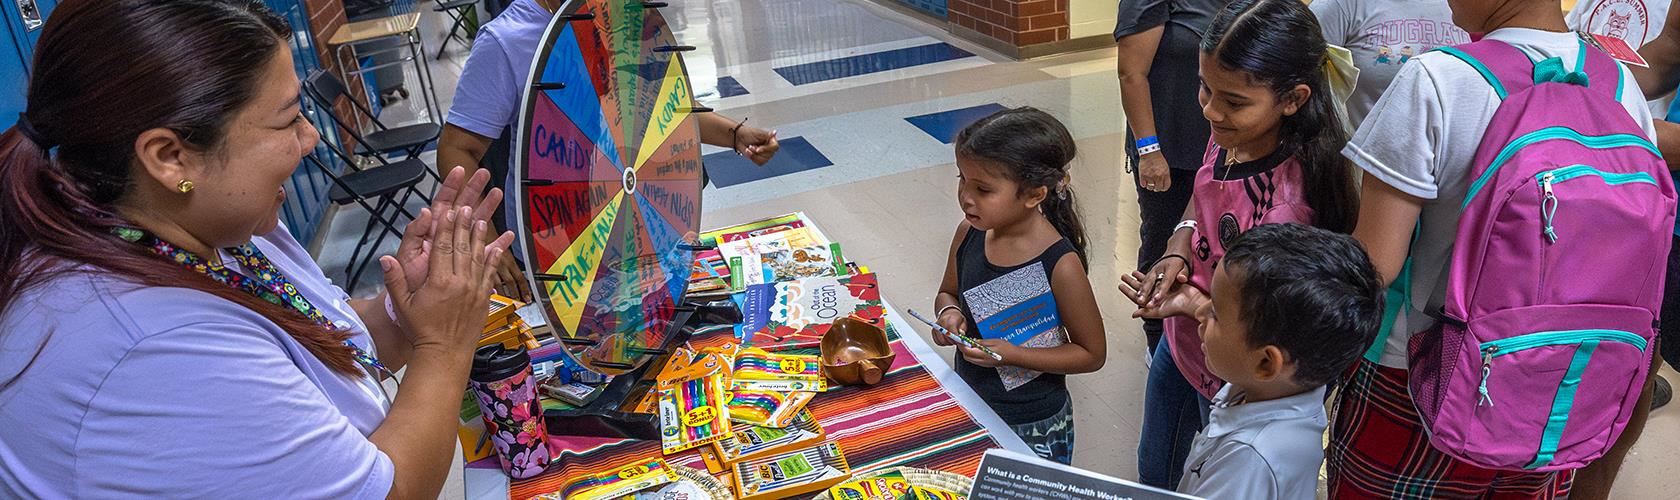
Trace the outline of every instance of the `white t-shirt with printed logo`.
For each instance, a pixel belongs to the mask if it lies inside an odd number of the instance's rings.
[[[1319,20],[1326,42],[1349,49],[1359,70],[1357,86],[1346,104],[1351,127],[1357,128],[1406,62],[1420,54],[1439,47],[1463,44],[1470,41],[1468,33],[1453,24],[1451,12],[1445,0],[1313,0],[1309,6]]]
[[[1663,31],[1670,6],[1670,0],[1581,0],[1566,15],[1566,23],[1572,29],[1598,35],[1612,36],[1624,40],[1634,49],[1638,49],[1655,38]],[[1672,94],[1649,101],[1649,108],[1656,117],[1665,116],[1672,98]]]
[[[1638,49],[1661,33],[1670,5],[1669,0],[1581,0],[1566,16],[1566,23],[1572,29],[1598,35],[1610,36],[1624,40],[1633,48]]]

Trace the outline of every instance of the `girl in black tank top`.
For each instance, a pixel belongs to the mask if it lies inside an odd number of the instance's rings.
[[[1070,464],[1073,446],[1072,407],[1064,375],[1095,371],[1104,364],[1106,350],[1102,320],[1085,273],[1085,238],[1073,200],[1066,169],[1075,154],[1074,142],[1064,126],[1049,115],[1032,108],[1016,108],[985,117],[961,132],[956,141],[959,176],[959,203],[966,216],[954,236],[944,278],[934,304],[940,324],[951,331],[972,338],[1001,355],[999,361],[979,350],[959,346],[954,369],[1022,439],[1042,457]],[[944,337],[935,337],[936,344],[951,345]]]

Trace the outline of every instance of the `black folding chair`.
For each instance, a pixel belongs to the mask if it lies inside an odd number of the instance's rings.
[[[421,160],[412,158],[367,169],[360,169],[355,166],[354,158],[329,142],[323,141],[323,145],[336,157],[324,161],[312,154],[305,157],[306,162],[316,167],[331,179],[334,185],[329,191],[328,198],[334,203],[341,206],[357,203],[369,212],[369,217],[345,271],[349,279],[346,289],[353,292],[361,275],[378,255],[378,249],[388,234],[400,240],[402,236],[402,216],[412,221],[417,217],[405,207],[411,196],[417,195],[430,204],[430,197],[419,191],[418,186],[430,168]],[[348,171],[341,176],[329,165],[335,161],[349,166]]]
[[[458,39],[464,44],[470,42],[470,38],[459,32],[464,28],[468,13],[477,6],[480,0],[440,0],[434,10],[445,14],[452,18],[453,22],[440,46],[436,58],[441,59],[448,45],[452,39]]]
[[[311,99],[341,128],[350,134],[357,143],[356,155],[379,157],[399,151],[404,152],[406,158],[415,158],[440,137],[442,127],[434,123],[424,123],[391,128],[386,126],[362,103],[351,97],[343,82],[336,76],[324,70],[316,70],[309,75],[304,86]],[[339,116],[334,105],[341,96],[352,102],[353,112],[367,117],[375,125],[376,130],[363,135],[354,120],[347,122],[344,117]],[[428,170],[427,174],[441,182],[441,177],[435,172]]]

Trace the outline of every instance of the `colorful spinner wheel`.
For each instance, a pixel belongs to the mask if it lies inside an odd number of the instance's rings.
[[[514,187],[525,262],[533,275],[535,295],[571,356],[592,370],[608,374],[627,373],[655,355],[672,335],[673,318],[685,292],[697,227],[703,183],[697,114],[709,111],[695,104],[681,53],[692,48],[678,46],[657,9],[664,4],[631,0],[570,0],[551,23],[536,56],[517,131],[515,165],[522,181]]]

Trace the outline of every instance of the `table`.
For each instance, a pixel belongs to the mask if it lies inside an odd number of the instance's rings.
[[[351,76],[364,74],[387,66],[413,63],[422,87],[421,92],[426,109],[427,117],[432,123],[441,123],[431,72],[423,56],[425,49],[419,28],[420,13],[415,12],[349,23],[341,26],[327,41],[334,49],[342,79],[349,85],[352,80]],[[390,37],[403,37],[409,55],[399,60],[363,68],[359,64],[359,58],[398,50],[402,48],[381,49],[360,55],[355,48],[359,45]],[[369,96],[370,101],[378,96]]]
[[[892,343],[899,356],[880,385],[832,389],[810,404],[831,439],[840,441],[856,473],[903,464],[952,470],[972,476],[984,449],[1002,448],[1032,455],[1032,451],[957,375],[942,356],[910,328],[898,311],[883,300],[889,330],[903,333]],[[557,446],[567,454],[554,456],[585,465],[556,463],[544,477],[558,477],[562,468],[612,470],[608,463],[624,463],[660,454],[657,442],[616,439],[566,438],[556,438]],[[509,479],[499,469],[467,468],[464,477],[467,498],[475,500],[506,499],[510,494]],[[933,442],[906,450],[883,445],[901,443],[874,443],[858,438],[866,434],[880,435],[894,433],[909,437],[932,436]],[[704,469],[696,452],[690,451],[667,457],[668,462]],[[856,408],[856,401],[897,393],[897,397],[882,401],[876,408]],[[896,425],[894,419],[905,419],[918,416],[915,427]],[[563,480],[550,479],[557,487]],[[957,426],[969,425],[967,432]],[[855,408],[841,408],[849,403]],[[959,414],[969,420],[959,421]]]

